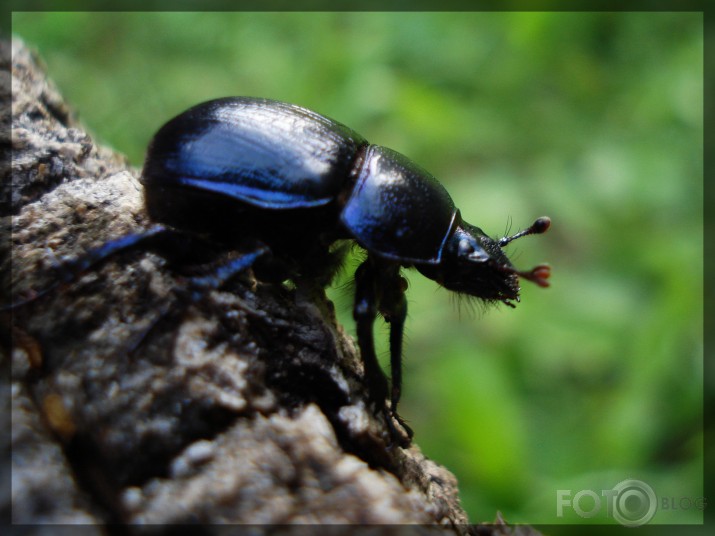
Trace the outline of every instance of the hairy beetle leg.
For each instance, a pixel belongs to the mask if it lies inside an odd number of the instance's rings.
[[[373,327],[377,312],[377,293],[376,282],[373,276],[371,264],[369,258],[356,271],[356,281],[355,300],[353,313],[356,324],[358,344],[365,370],[365,378],[369,388],[371,397],[376,404],[384,403],[388,392],[387,381],[379,365],[375,352],[374,344]]]
[[[403,448],[409,447],[414,434],[412,430],[397,413],[383,406],[383,414],[388,430],[390,441],[388,448],[392,447],[395,444]],[[398,422],[403,431],[401,432],[394,424],[393,419]]]
[[[189,280],[187,287],[190,293],[190,299],[195,302],[202,298],[207,292],[217,289],[221,287],[238,274],[245,271],[255,263],[257,259],[269,253],[269,248],[265,246],[260,246],[252,252],[242,254],[219,265],[214,272],[209,275],[194,277]]]
[[[407,281],[399,275],[399,270],[389,281],[382,284],[383,290],[380,302],[380,311],[384,318],[390,325],[390,334],[389,338],[390,350],[391,381],[392,385],[391,394],[391,411],[396,415],[397,406],[401,397],[402,381],[402,352],[404,333],[404,328],[407,312],[407,305],[405,294],[407,287]]]
[[[370,392],[370,397],[377,413],[381,413],[384,417],[391,440],[403,447],[408,446],[413,435],[412,430],[397,413],[396,409],[400,398],[402,380],[401,367],[403,332],[407,309],[404,293],[407,287],[407,281],[399,275],[399,265],[387,264],[369,256],[357,270],[355,276],[356,280],[354,314],[357,327],[358,343],[365,369],[365,376]],[[390,351],[392,382],[389,407],[385,404],[388,394],[388,382],[380,367],[375,353],[373,327],[378,309],[390,326]],[[396,429],[393,419],[403,428],[404,434]]]
[[[96,248],[90,250],[75,259],[64,262],[55,267],[56,275],[53,283],[41,290],[31,292],[31,294],[8,305],[0,306],[0,311],[11,310],[21,307],[38,300],[62,285],[73,283],[84,273],[88,270],[99,265],[111,257],[121,252],[128,251],[142,247],[148,247],[151,242],[159,241],[177,232],[157,223],[145,231],[130,234],[111,240]]]
[[[207,293],[220,288],[231,279],[251,267],[257,259],[271,252],[266,246],[260,246],[255,250],[227,260],[213,267],[213,274],[189,278],[185,285],[180,287],[173,287],[172,292],[178,301],[183,302],[178,309],[175,302],[168,301],[142,331],[134,337],[127,350],[130,354],[136,351],[158,326],[169,317],[177,318],[182,315],[188,306],[201,300]]]
[[[379,304],[379,309],[384,318],[390,325],[390,333],[389,337],[391,381],[390,414],[396,420],[406,433],[409,439],[405,445],[403,441],[400,446],[407,446],[414,435],[413,431],[399,415],[397,409],[402,390],[402,353],[404,334],[404,327],[407,314],[407,303],[405,295],[408,285],[407,280],[399,274],[399,266],[392,265],[380,270],[381,278],[379,285],[381,290]],[[391,425],[392,420],[388,419]]]

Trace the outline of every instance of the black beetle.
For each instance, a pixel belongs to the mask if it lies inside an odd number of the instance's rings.
[[[448,289],[489,301],[498,301],[510,305],[519,300],[519,276],[548,287],[549,267],[542,264],[527,272],[516,270],[501,249],[517,237],[547,231],[551,220],[539,217],[531,227],[513,236],[495,240],[463,220],[446,190],[433,176],[401,154],[387,148],[369,144],[362,136],[340,123],[299,106],[261,98],[233,97],[205,102],[187,110],[164,125],[151,141],[142,174],[147,214],[159,224],[145,232],[115,240],[89,254],[75,266],[75,273],[119,251],[177,231],[196,237],[205,237],[227,249],[252,251],[226,264],[213,278],[212,287],[218,287],[228,278],[254,264],[260,279],[275,280],[317,278],[321,284],[329,283],[342,252],[331,245],[342,239],[352,239],[367,251],[367,257],[357,270],[354,309],[358,340],[372,402],[383,412],[393,437],[397,437],[390,416],[395,417],[411,438],[412,432],[396,414],[401,388],[401,363],[403,328],[407,310],[404,292],[407,284],[400,274],[401,267],[415,267],[419,272]],[[373,325],[378,311],[390,325],[390,349],[392,382],[390,411],[385,407],[389,385],[379,366],[374,350]]]

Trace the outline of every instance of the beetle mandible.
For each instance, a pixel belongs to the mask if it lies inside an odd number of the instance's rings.
[[[223,266],[214,286],[254,264],[258,278],[275,281],[313,277],[323,285],[328,284],[342,255],[332,244],[343,239],[353,240],[368,253],[355,274],[354,314],[358,342],[371,399],[376,411],[383,414],[392,437],[399,437],[391,418],[395,417],[411,439],[413,433],[396,412],[402,385],[401,366],[403,331],[407,310],[402,267],[411,267],[448,289],[490,302],[501,302],[513,307],[519,296],[519,276],[546,288],[551,269],[544,263],[527,272],[515,269],[501,248],[520,236],[545,232],[551,223],[547,217],[538,218],[529,228],[509,237],[493,240],[479,228],[464,221],[445,188],[433,176],[397,151],[369,143],[358,133],[336,121],[299,106],[262,98],[228,97],[199,104],[173,118],[156,133],[149,146],[142,174],[146,210],[156,225],[147,231],[106,243],[79,264],[82,269],[121,250],[177,232],[210,239],[226,248],[250,252]],[[390,325],[391,390],[374,354],[373,325],[378,312]]]

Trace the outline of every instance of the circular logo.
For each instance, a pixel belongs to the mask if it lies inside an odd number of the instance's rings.
[[[616,493],[613,508],[613,518],[621,524],[628,527],[634,527],[642,525],[650,521],[655,514],[657,507],[657,498],[653,489],[647,484],[639,480],[629,479],[619,483],[613,488]]]

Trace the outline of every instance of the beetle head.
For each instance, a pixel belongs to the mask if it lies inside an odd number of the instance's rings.
[[[489,301],[500,301],[513,307],[511,300],[519,301],[519,276],[545,287],[549,286],[550,266],[543,264],[539,265],[529,271],[520,271],[513,266],[502,248],[517,238],[531,234],[539,234],[545,232],[550,227],[550,219],[546,217],[539,218],[528,228],[514,235],[497,240],[490,238],[479,228],[463,221],[457,212],[452,234],[445,241],[440,262],[434,265],[422,265],[417,267],[422,274],[436,281],[448,289]]]

